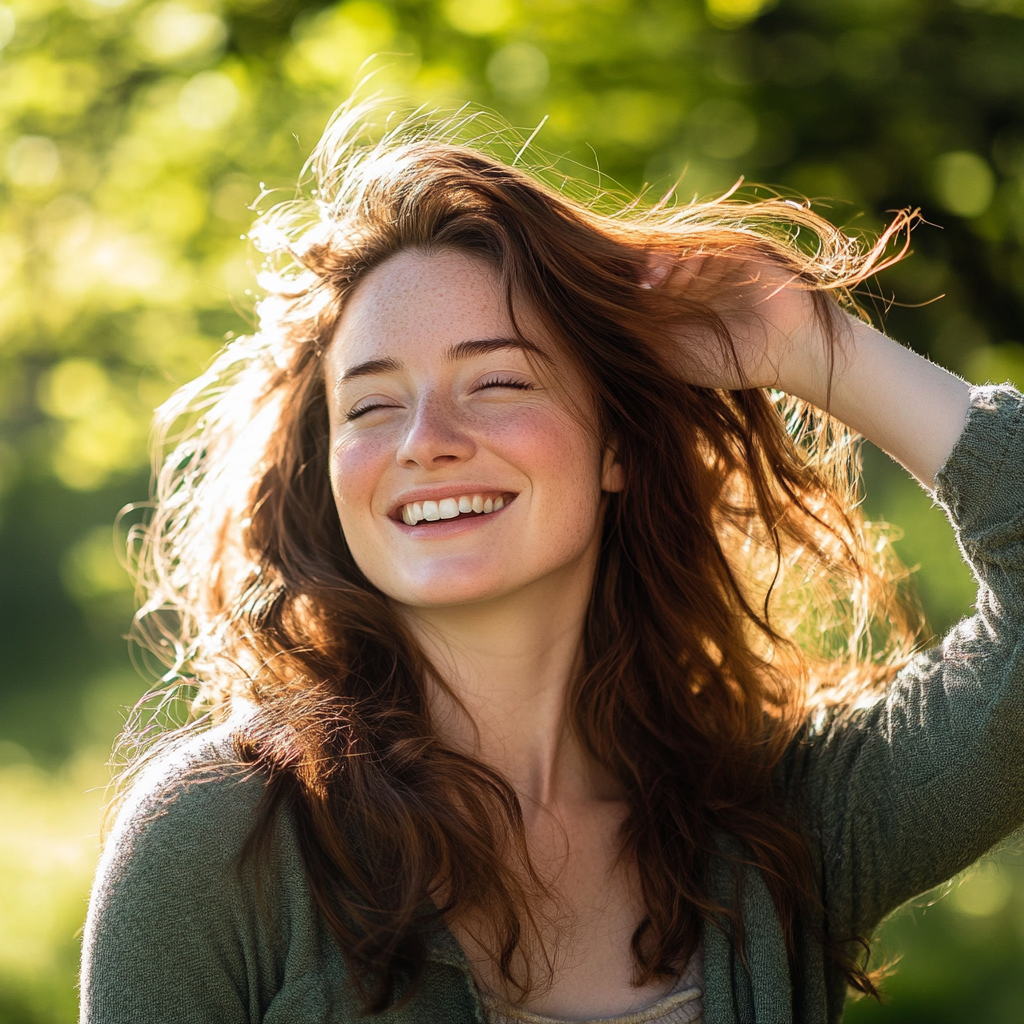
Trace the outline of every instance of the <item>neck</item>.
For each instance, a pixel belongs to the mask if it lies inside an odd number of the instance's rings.
[[[593,799],[606,784],[574,736],[568,717],[568,691],[580,663],[582,633],[597,554],[593,551],[582,566],[571,566],[514,593],[484,602],[452,607],[402,608],[403,615],[446,686],[430,682],[431,713],[440,738],[498,770],[518,793],[526,816],[570,802]]]

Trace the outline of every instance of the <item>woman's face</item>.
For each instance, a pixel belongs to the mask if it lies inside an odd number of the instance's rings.
[[[372,583],[398,603],[419,608],[489,601],[544,581],[557,583],[593,571],[600,534],[602,492],[621,488],[621,471],[579,414],[581,388],[576,374],[529,314],[521,318],[534,353],[517,341],[496,272],[483,262],[452,250],[428,255],[413,250],[401,252],[369,273],[349,298],[325,360],[331,435],[331,482],[344,536],[358,565]]]

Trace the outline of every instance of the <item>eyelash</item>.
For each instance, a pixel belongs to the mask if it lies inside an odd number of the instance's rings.
[[[517,380],[510,380],[494,377],[482,381],[475,390],[481,390],[494,387],[502,387],[525,391],[533,389],[533,385],[525,381]],[[387,404],[379,403],[365,406],[354,410],[346,414],[346,420],[350,422],[371,411],[381,408],[387,408]]]
[[[389,407],[383,403],[377,403],[358,408],[351,411],[346,414],[346,420],[350,422],[371,411],[382,408]]]
[[[480,390],[492,387],[503,387],[521,390],[533,390],[533,385],[527,382],[519,380],[509,380],[496,377],[487,379],[480,383],[475,390]]]

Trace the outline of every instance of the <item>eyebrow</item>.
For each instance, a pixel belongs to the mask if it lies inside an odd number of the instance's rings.
[[[449,348],[444,355],[445,362],[454,362],[501,350],[513,349],[529,353],[550,363],[550,358],[540,347],[524,339],[508,337],[463,341]],[[390,357],[365,361],[355,365],[344,372],[338,379],[336,387],[356,378],[400,370],[402,364]]]

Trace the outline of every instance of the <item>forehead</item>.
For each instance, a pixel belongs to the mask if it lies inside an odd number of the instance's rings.
[[[513,335],[513,327],[498,272],[484,261],[453,251],[430,253],[404,250],[369,272],[347,299],[328,353],[328,361],[340,368],[355,361],[379,355],[387,348],[389,355],[397,356],[474,339]]]
[[[335,395],[347,380],[372,378],[374,374],[400,370],[430,376],[443,366],[460,366],[465,358],[500,352],[500,359],[525,360],[577,422],[592,424],[596,411],[593,397],[578,368],[528,301],[517,298],[515,325],[509,312],[507,296],[498,271],[486,261],[455,250],[428,253],[406,249],[369,271],[347,298],[324,362],[326,385]]]

